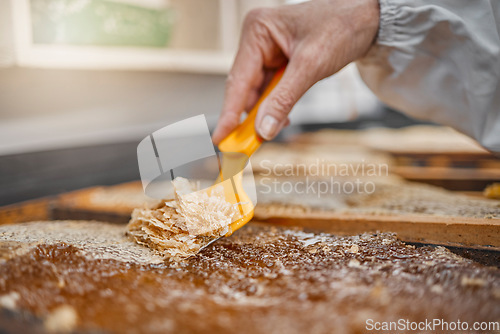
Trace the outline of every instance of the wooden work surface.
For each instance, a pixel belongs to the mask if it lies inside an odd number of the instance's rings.
[[[313,147],[317,150],[323,148],[349,146],[357,150],[362,149],[372,155],[377,154],[383,154],[392,159],[391,172],[408,180],[426,183],[456,191],[482,191],[486,185],[500,181],[500,158],[487,151],[472,139],[449,128],[436,126],[411,126],[399,129],[375,128],[354,131],[327,129],[311,133],[303,133],[296,136],[291,143],[296,145],[300,145],[305,149]]]
[[[197,255],[180,262],[166,261],[159,255],[125,237],[125,226],[100,222],[78,221],[56,221],[0,226],[0,247],[2,258],[0,262],[2,307],[0,311],[0,332],[19,333],[176,333],[339,333],[353,334],[366,332],[366,320],[386,321],[401,318],[416,322],[432,319],[468,322],[494,322],[500,318],[498,287],[500,269],[457,256],[443,247],[417,247],[403,243],[392,233],[361,234],[343,237],[325,233],[311,233],[294,228],[284,228],[252,222],[232,235],[210,245]],[[10,306],[10,313],[1,312]]]
[[[299,226],[308,229],[342,235],[353,235],[365,232],[395,232],[401,240],[409,242],[500,251],[500,219],[494,218],[451,217],[408,214],[395,214],[391,215],[377,214],[317,212],[302,211],[297,207],[279,212],[264,203],[257,205],[255,212],[255,220],[286,226]],[[114,206],[105,206],[93,205],[89,198],[98,191],[106,193],[137,193],[139,197],[142,191],[139,181],[120,185],[107,187],[95,187],[60,195],[60,196],[21,203],[0,208],[0,224],[9,224],[21,222],[40,220],[94,220],[105,221],[123,224],[128,222],[132,209],[131,205],[137,198],[127,203],[118,203]]]
[[[389,179],[399,175],[398,186],[387,188],[383,194],[391,193],[394,188],[407,197],[406,202],[383,204],[375,201],[368,213],[358,209],[345,210],[334,207],[339,198],[326,198],[319,209],[312,208],[306,197],[297,195],[293,204],[286,195],[279,198],[259,198],[254,220],[289,226],[298,226],[345,235],[379,231],[396,232],[402,241],[494,250],[500,250],[500,202],[489,201],[478,195],[486,185],[500,180],[500,159],[481,148],[469,138],[445,128],[431,127],[411,127],[404,129],[374,129],[363,131],[329,130],[303,134],[285,144],[268,143],[251,158],[254,171],[257,176],[267,171],[264,167],[274,164],[288,165],[317,163],[318,157],[322,157],[322,163],[336,165],[347,163],[353,165],[388,164],[390,173]],[[0,209],[0,224],[40,220],[57,220],[64,219],[97,220],[118,223],[128,223],[133,208],[142,206],[150,202],[143,194],[140,182],[131,182],[118,185],[88,188],[55,196],[7,206]],[[454,202],[448,199],[459,191],[474,192],[475,196],[461,197],[456,206],[465,205],[468,216],[455,209],[449,214],[426,212],[427,207],[438,207],[442,212],[454,207]],[[441,188],[410,183],[405,183],[404,179],[421,182],[454,190],[445,193]],[[413,211],[404,209],[413,204],[413,199],[422,200]],[[442,197],[449,197],[440,209],[438,203]],[[469,215],[478,204],[478,215]],[[340,200],[348,203],[352,199],[344,196]],[[399,205],[403,210],[391,210]],[[421,195],[410,195],[422,191]],[[384,204],[383,210],[377,211]]]

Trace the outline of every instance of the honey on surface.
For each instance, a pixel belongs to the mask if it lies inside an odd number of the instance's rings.
[[[67,305],[74,310],[79,320],[77,329],[82,331],[172,333],[263,333],[330,333],[334,330],[345,333],[365,332],[365,320],[388,321],[402,318],[414,321],[437,318],[447,321],[498,321],[500,314],[500,269],[484,266],[458,256],[441,247],[414,247],[405,244],[389,233],[367,234],[345,237],[280,228],[262,224],[250,223],[230,237],[218,240],[193,257],[177,262],[158,262],[156,255],[143,253],[146,249],[123,237],[124,226],[101,223],[75,222],[49,222],[0,227],[0,243],[4,260],[0,262],[0,296],[18,293],[15,309],[42,319],[62,305]],[[96,238],[104,233],[111,241],[107,244]],[[20,317],[8,318],[11,323],[20,323]],[[47,236],[40,243],[33,243],[41,235]],[[15,242],[28,245],[21,251]],[[70,242],[61,242],[65,235]]]

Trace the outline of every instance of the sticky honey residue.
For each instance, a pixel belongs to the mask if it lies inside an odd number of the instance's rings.
[[[137,242],[155,250],[166,258],[177,259],[187,258],[197,253],[210,242],[223,236],[228,232],[232,221],[239,213],[237,206],[226,201],[222,184],[211,188],[210,196],[205,190],[198,191],[193,183],[186,179],[179,177],[173,180],[175,199],[162,201],[157,206],[152,208],[134,209],[131,219],[127,227],[127,234]]]
[[[445,248],[432,246],[416,247],[404,243],[392,233],[370,233],[342,236],[274,226],[268,223],[251,222],[228,238],[223,238],[197,255],[180,262],[152,261],[154,252],[133,242],[124,236],[125,225],[83,221],[39,221],[30,223],[0,226],[0,244],[6,251],[8,260],[0,260],[0,303],[8,309],[0,312],[0,332],[31,333],[44,333],[49,329],[60,331],[66,329],[76,333],[284,333],[365,333],[367,318],[378,322],[404,318],[414,322],[424,322],[428,319],[441,319],[446,322],[496,322],[500,317],[500,270],[494,266],[486,267],[452,253]],[[19,248],[28,248],[20,254]]]

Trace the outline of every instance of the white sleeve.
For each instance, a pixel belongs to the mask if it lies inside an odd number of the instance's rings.
[[[473,137],[486,148],[494,152],[500,152],[500,0],[380,0],[380,25],[377,40],[366,56],[357,62],[362,78],[373,92],[385,103],[416,118],[425,119],[451,126]]]

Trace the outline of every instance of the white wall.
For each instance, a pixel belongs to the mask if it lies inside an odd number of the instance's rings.
[[[176,120],[199,114],[206,114],[211,126],[215,123],[222,105],[225,77],[221,75],[186,74],[162,72],[120,71],[77,71],[10,68],[0,70],[0,155],[75,146],[141,139],[150,132]]]

